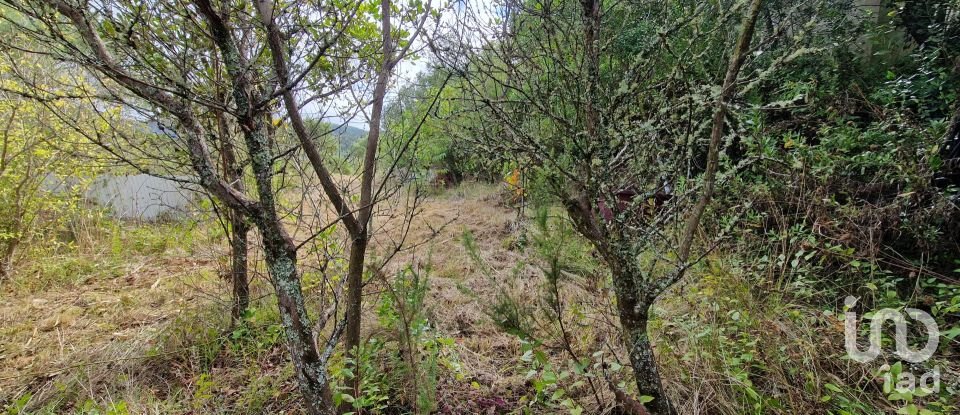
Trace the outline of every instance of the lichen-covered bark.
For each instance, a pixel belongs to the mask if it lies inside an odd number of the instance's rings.
[[[253,106],[252,102],[256,89],[246,71],[245,58],[240,52],[226,23],[207,0],[196,0],[195,3],[210,25],[213,36],[232,84],[232,95],[237,111],[237,118],[250,158],[250,163],[259,200],[259,209],[250,217],[260,232],[269,274],[277,296],[279,310],[288,348],[307,411],[314,415],[323,415],[335,413],[326,365],[326,359],[320,356],[313,337],[313,327],[306,309],[297,268],[297,248],[287,233],[277,212],[277,203],[273,187],[274,157],[267,125],[268,113]]]
[[[634,320],[634,328],[624,330],[624,334],[628,337],[629,346],[629,355],[638,388],[638,395],[654,397],[653,401],[643,404],[651,414],[672,414],[676,413],[663,390],[657,365],[647,333],[647,320]]]
[[[312,326],[306,310],[297,273],[295,256],[287,255],[275,257],[271,253],[267,258],[269,272],[276,291],[280,313],[288,348],[296,373],[299,387],[309,413],[313,415],[324,415],[336,413],[329,387],[329,378],[325,362],[318,353],[312,335]]]
[[[635,247],[630,240],[623,240],[622,228],[602,226],[598,220],[598,216],[591,206],[581,198],[577,200],[566,200],[565,207],[577,230],[592,242],[610,269],[613,283],[624,342],[628,352],[639,394],[652,397],[653,401],[644,404],[651,414],[660,415],[671,415],[675,413],[670,401],[663,389],[655,357],[647,330],[650,309],[658,293],[654,291],[657,286],[651,282],[649,276],[645,277],[637,265]]]
[[[319,354],[313,338],[313,326],[306,310],[297,268],[296,246],[284,229],[276,211],[272,181],[272,157],[263,117],[251,121],[251,125],[244,126],[244,134],[251,157],[251,163],[261,204],[261,215],[254,219],[262,238],[265,258],[278,301],[278,305],[291,359],[297,374],[298,384],[309,412],[314,415],[336,413],[329,388],[326,362]]]
[[[630,256],[624,257],[608,251],[607,261],[612,272],[614,288],[617,300],[618,312],[625,343],[629,353],[630,362],[634,373],[639,395],[652,397],[653,401],[643,404],[651,413],[657,415],[674,414],[675,412],[668,397],[663,389],[657,364],[647,329],[653,297],[644,294],[640,272],[633,265],[635,260]]]

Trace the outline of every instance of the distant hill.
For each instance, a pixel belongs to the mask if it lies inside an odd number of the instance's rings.
[[[334,131],[333,134],[338,138],[340,153],[344,155],[348,154],[353,148],[356,143],[365,140],[368,134],[367,130],[348,125],[344,125]]]

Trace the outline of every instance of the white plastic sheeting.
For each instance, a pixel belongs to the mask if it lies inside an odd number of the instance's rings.
[[[117,218],[150,221],[155,221],[159,219],[176,218],[184,216],[190,205],[197,197],[196,193],[186,188],[180,183],[175,181],[143,174],[124,176],[101,176],[92,183],[85,193],[87,199],[109,209]]]

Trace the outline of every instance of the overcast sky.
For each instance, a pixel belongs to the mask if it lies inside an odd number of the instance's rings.
[[[419,74],[427,72],[432,64],[432,58],[429,51],[425,47],[425,41],[422,35],[416,41],[412,49],[421,51],[415,58],[409,57],[403,60],[395,71],[387,98],[389,102],[395,95],[397,90],[415,81]],[[501,0],[432,0],[432,7],[441,9],[441,31],[461,30],[457,23],[457,15],[462,13],[466,7],[487,16],[487,20],[493,20],[493,11]],[[356,113],[356,98],[352,95],[370,91],[356,91],[352,94],[348,93],[341,96],[332,103],[333,108],[327,110],[324,119],[332,123],[341,124],[345,122],[344,117],[339,115],[331,115],[335,112],[348,113]],[[348,122],[352,126],[366,130],[368,125],[366,114],[357,114]],[[315,106],[311,110],[315,116],[320,116],[323,111]],[[426,29],[433,30],[433,23],[428,21]]]

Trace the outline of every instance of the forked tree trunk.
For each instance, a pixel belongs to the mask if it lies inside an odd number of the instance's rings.
[[[656,360],[650,340],[647,328],[652,301],[643,294],[637,284],[639,278],[638,271],[629,265],[633,258],[608,258],[607,261],[611,269],[617,301],[619,318],[625,344],[627,348],[639,395],[652,397],[653,400],[643,405],[653,414],[660,415],[675,414],[676,412],[663,388]]]
[[[87,67],[110,78],[131,92],[168,112],[178,120],[186,142],[191,164],[202,186],[226,205],[244,212],[256,226],[261,234],[268,271],[277,296],[280,315],[289,350],[307,412],[313,415],[335,414],[326,371],[327,349],[321,357],[314,341],[312,325],[306,309],[296,266],[297,248],[287,233],[277,212],[278,204],[273,186],[275,160],[272,153],[273,143],[267,133],[266,124],[270,112],[263,108],[252,108],[250,100],[255,89],[249,78],[243,59],[223,18],[208,0],[197,0],[193,3],[208,22],[231,80],[238,121],[247,148],[259,198],[254,202],[222,179],[214,167],[205,137],[206,133],[192,107],[163,88],[138,79],[113,57],[109,44],[100,37],[96,20],[90,20],[86,5],[78,6],[66,1],[49,0],[45,2],[68,19],[97,61]],[[271,41],[279,41],[275,26],[271,32]],[[87,58],[81,62],[95,61]]]
[[[596,248],[611,271],[623,341],[628,353],[639,395],[654,398],[643,405],[653,415],[672,415],[676,413],[662,386],[658,367],[648,333],[649,312],[655,296],[649,294],[648,287],[641,286],[643,280],[635,264],[635,256],[618,248],[622,242],[613,239],[598,221],[588,200],[569,200],[565,207],[579,233],[585,236]]]
[[[326,366],[326,359],[320,356],[313,335],[313,326],[307,312],[297,269],[297,248],[285,230],[276,209],[277,203],[273,186],[273,155],[271,149],[272,140],[267,132],[266,115],[255,117],[241,117],[240,122],[246,144],[250,154],[251,164],[261,208],[257,216],[253,218],[261,235],[269,275],[277,297],[281,320],[292,362],[298,378],[298,384],[308,412],[312,415],[326,415],[336,413],[329,387],[329,378]]]
[[[301,390],[311,414],[335,414],[336,410],[330,393],[326,368],[327,353],[321,358],[313,341],[311,326],[304,307],[300,283],[295,270],[296,253],[292,240],[285,243],[293,255],[279,263],[272,263],[269,252],[267,258],[276,290],[290,350],[298,376]],[[352,236],[365,232],[366,227],[361,228],[339,191],[333,177],[326,168],[319,152],[302,119],[297,102],[289,84],[289,76],[281,32],[274,19],[275,5],[272,0],[260,0],[256,3],[258,15],[267,32],[267,39],[275,74],[283,89],[281,96],[295,134],[317,175],[325,192]],[[269,159],[269,149],[265,149],[263,154],[256,154],[255,145],[248,144],[255,173],[257,163],[263,159]],[[258,187],[269,187],[269,179],[263,180],[257,176]],[[278,236],[286,236],[281,226],[272,233]],[[272,203],[272,193],[259,191],[261,198],[269,196]],[[265,250],[269,250],[267,241],[268,235],[264,234]],[[282,259],[284,255],[277,255],[276,259]]]
[[[319,354],[313,335],[313,326],[307,312],[297,269],[297,247],[286,231],[277,211],[278,203],[273,185],[274,169],[273,140],[269,131],[267,121],[269,113],[252,111],[251,104],[252,87],[242,68],[241,55],[230,35],[229,30],[206,0],[197,0],[210,24],[222,53],[225,66],[233,84],[233,98],[240,114],[237,120],[250,156],[250,164],[259,200],[259,211],[251,218],[260,232],[269,275],[277,297],[279,311],[289,351],[307,411],[312,415],[325,415],[335,413],[326,365],[326,359]]]
[[[592,202],[588,200],[581,200],[577,203],[568,207],[581,232],[605,253],[606,261],[612,272],[613,281],[618,304],[618,311],[625,344],[629,352],[629,356],[639,394],[654,398],[644,406],[656,415],[671,415],[675,413],[662,387],[656,362],[647,332],[648,313],[651,301],[646,296],[642,297],[636,274],[630,264],[634,259],[629,256],[618,255],[617,247],[610,246],[609,235],[604,234],[593,213]],[[600,130],[600,121],[594,101],[597,97],[597,87],[600,81],[599,46],[601,19],[601,0],[581,0],[586,74],[585,130],[590,137],[597,137]],[[589,171],[584,171],[584,175],[589,175]]]
[[[716,103],[711,132],[707,166],[704,176],[704,185],[701,196],[693,208],[687,220],[677,253],[678,265],[676,270],[662,281],[651,282],[639,277],[639,270],[631,266],[636,259],[629,255],[625,258],[611,254],[611,268],[614,276],[621,322],[640,394],[651,396],[654,400],[644,405],[654,414],[659,415],[676,413],[663,389],[646,327],[648,320],[650,307],[658,296],[681,278],[687,268],[695,232],[713,195],[719,161],[720,144],[723,137],[728,101],[734,97],[737,78],[748,53],[761,6],[762,0],[752,0],[742,23],[741,31],[729,60],[721,91]]]

